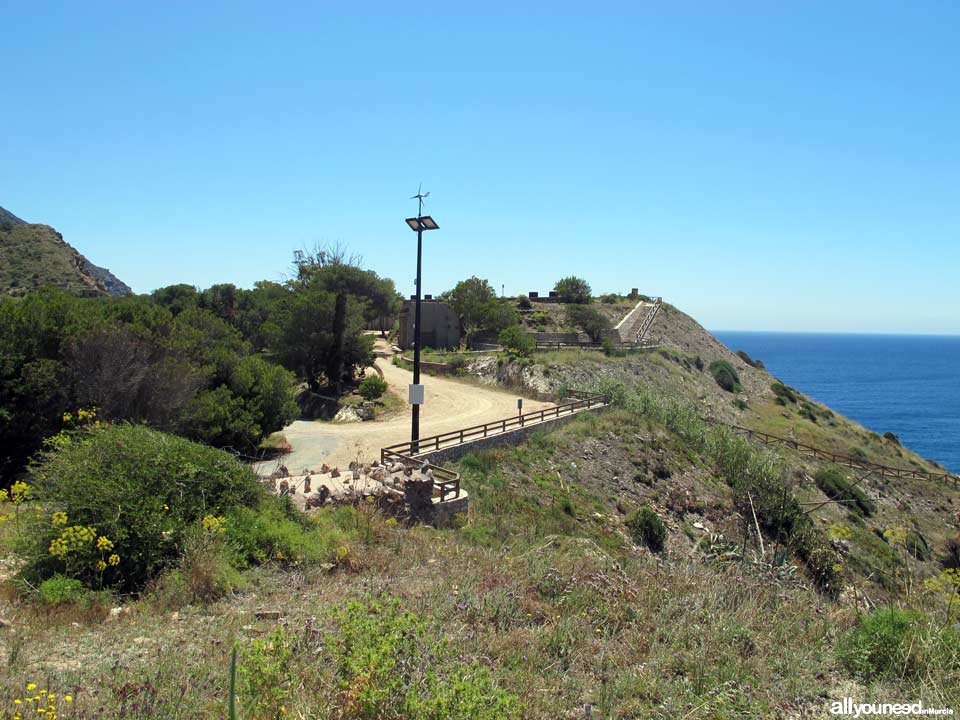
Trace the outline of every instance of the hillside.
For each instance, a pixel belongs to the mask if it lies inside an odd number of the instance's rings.
[[[884,437],[814,401],[796,389],[783,385],[751,358],[752,365],[724,345],[688,315],[665,303],[648,336],[655,347],[613,358],[596,351],[565,350],[535,354],[531,360],[499,361],[490,357],[474,360],[467,367],[483,382],[505,385],[523,393],[556,393],[567,387],[600,389],[615,385],[689,409],[708,426],[740,426],[871,463],[939,474],[945,469],[905,448],[893,437]],[[844,533],[843,548],[864,587],[884,598],[890,589],[889,568],[876,569],[877,554],[890,561],[890,545],[881,538],[890,527],[904,527],[917,545],[920,558],[910,555],[901,562],[917,575],[936,576],[938,559],[948,552],[948,544],[956,537],[960,494],[955,483],[890,477],[846,469],[841,473],[865,492],[877,510],[864,518],[831,501],[813,478],[829,464],[789,449],[775,448],[767,451],[787,467],[788,483],[799,500],[811,507],[823,504],[812,516],[825,531],[848,522],[851,538]],[[589,474],[599,494],[615,501],[652,502],[669,511],[673,503],[697,508],[694,519],[734,532],[730,492],[718,494],[709,469],[690,457],[690,452],[654,439],[645,447],[618,434],[605,438],[585,437],[571,452],[578,467],[593,467]],[[735,370],[741,387],[733,393],[721,388],[709,369],[714,361],[727,361]],[[677,516],[678,528],[690,525],[686,510]]]
[[[86,296],[109,295],[121,296],[131,294],[131,289],[107,270],[92,263],[64,240],[61,234],[47,225],[27,223],[0,206],[0,293],[18,296],[43,286],[50,285]]]
[[[460,472],[471,506],[456,530],[404,525],[372,502],[309,510],[304,531],[288,516],[254,520],[249,512],[203,519],[225,536],[203,536],[212,546],[257,537],[261,564],[233,569],[203,545],[138,598],[98,597],[52,608],[9,593],[2,602],[7,628],[0,635],[0,705],[30,681],[59,694],[72,693],[76,717],[123,717],[132,705],[148,718],[225,718],[231,647],[239,647],[238,692],[243,719],[324,718],[596,720],[639,718],[825,718],[830,703],[850,696],[857,702],[922,700],[927,707],[956,707],[960,700],[960,633],[955,631],[955,597],[940,570],[956,562],[959,488],[949,483],[861,475],[779,447],[765,448],[729,429],[731,423],[794,437],[888,465],[935,470],[936,466],[805,397],[744,361],[678,309],[667,305],[650,332],[658,347],[618,357],[594,351],[565,351],[472,360],[464,383],[499,383],[524,394],[590,387],[611,394],[612,406],[499,448],[472,453],[447,466]],[[722,390],[709,368],[717,359],[728,362],[738,373],[740,389]],[[156,454],[144,454],[137,461],[141,473]]]

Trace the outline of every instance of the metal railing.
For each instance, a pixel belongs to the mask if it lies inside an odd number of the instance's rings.
[[[825,459],[840,465],[851,468],[870,470],[882,476],[901,478],[908,478],[937,481],[952,481],[955,485],[960,483],[960,478],[948,472],[938,473],[915,469],[901,468],[879,464],[804,444],[798,441],[769,434],[736,425],[730,425],[733,429],[756,439],[766,445],[776,445],[783,446],[820,459]]]
[[[474,426],[419,439],[417,442],[409,441],[389,446],[381,451],[395,453],[402,456],[413,458],[418,455],[458,446],[479,439],[503,434],[508,432],[591,409],[608,405],[610,400],[604,396],[586,395],[582,393],[571,393],[583,397],[548,408]]]

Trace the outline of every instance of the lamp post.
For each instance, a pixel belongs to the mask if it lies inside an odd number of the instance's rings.
[[[411,229],[417,232],[417,264],[414,330],[414,357],[413,382],[409,389],[409,401],[412,406],[411,450],[414,454],[418,451],[420,406],[424,401],[424,390],[420,382],[421,344],[422,251],[422,233],[427,230],[436,230],[440,228],[431,216],[423,216],[422,211],[423,200],[431,194],[419,192],[410,199],[418,199],[418,215],[414,218],[407,218],[406,222]]]

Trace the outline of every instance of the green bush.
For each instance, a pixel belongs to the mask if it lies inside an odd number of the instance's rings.
[[[517,307],[522,310],[528,310],[532,309],[532,303],[528,297],[524,295],[518,297],[517,303]]]
[[[411,720],[446,720],[450,718],[470,718],[474,720],[519,720],[523,712],[517,698],[498,688],[488,670],[476,662],[468,664],[459,661],[453,648],[437,640],[424,618],[402,610],[397,600],[369,599],[347,603],[332,615],[338,630],[328,648],[340,688],[351,691],[349,700],[341,709],[341,718],[407,718]]]
[[[776,381],[770,386],[776,397],[777,402],[784,406],[787,402],[795,404],[798,400],[798,394],[796,390],[778,381]]]
[[[931,557],[931,551],[928,543],[922,534],[914,530],[909,530],[906,535],[905,542],[905,546],[909,553],[915,558],[922,561],[928,561]]]
[[[360,383],[358,390],[359,394],[367,401],[372,401],[380,398],[387,392],[388,386],[385,380],[378,375],[374,374],[367,377]]]
[[[59,573],[82,581],[87,587],[109,587],[130,593],[140,590],[163,570],[179,562],[188,529],[207,516],[219,516],[231,508],[256,505],[264,493],[250,469],[225,452],[140,426],[99,424],[81,432],[55,437],[33,468],[38,499],[48,511],[60,513],[61,522],[53,524],[49,515],[22,526],[18,538],[18,549],[27,562],[21,572],[24,578],[36,584]]]
[[[76,602],[83,598],[88,591],[80,580],[66,577],[60,574],[56,574],[40,583],[38,590],[41,601],[47,604],[71,603]]]
[[[719,387],[728,392],[738,392],[742,389],[739,376],[734,368],[728,361],[722,360],[715,360],[709,365],[709,370]]]
[[[762,361],[753,359],[747,352],[742,350],[736,351],[736,355],[742,359],[746,364],[752,367],[759,369],[765,369],[765,365]]]
[[[514,325],[501,331],[498,338],[499,343],[504,347],[508,354],[518,357],[529,357],[535,349],[536,343],[533,337],[528,334],[518,325]]]
[[[655,511],[648,506],[643,506],[626,518],[626,525],[635,541],[643,544],[655,552],[660,552],[663,548],[666,537],[666,527]]]
[[[954,676],[960,668],[960,636],[952,627],[939,625],[921,613],[889,607],[879,609],[868,615],[861,616],[858,625],[840,638],[837,648],[837,655],[842,667],[864,683],[883,678],[922,678],[931,673],[942,674],[947,677]]]
[[[818,488],[828,497],[838,502],[846,509],[856,514],[866,517],[872,516],[876,511],[876,505],[861,489],[852,485],[847,478],[845,473],[839,466],[831,465],[819,469],[815,475],[815,481]]]
[[[447,365],[453,372],[453,373],[458,375],[463,374],[466,370],[467,361],[465,357],[461,355],[455,355],[447,360]]]
[[[300,512],[287,501],[268,496],[258,507],[240,507],[230,510],[226,517],[226,538],[234,564],[244,567],[273,560],[288,562],[300,562],[315,563],[332,561],[345,540],[345,533],[336,522],[336,513],[352,513],[352,508],[339,509],[335,512],[324,511],[305,514]]]
[[[176,608],[192,604],[208,604],[243,586],[243,579],[231,562],[222,527],[206,528],[199,524],[187,532],[180,564],[176,567],[165,572],[160,578],[153,593],[153,599],[165,608]]]

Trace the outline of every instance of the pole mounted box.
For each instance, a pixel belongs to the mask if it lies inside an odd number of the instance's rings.
[[[409,404],[414,405],[424,405],[424,384],[409,384]]]

